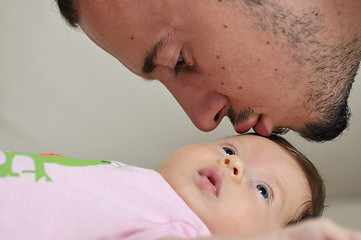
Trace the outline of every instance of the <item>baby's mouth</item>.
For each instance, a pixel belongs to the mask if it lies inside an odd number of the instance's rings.
[[[223,173],[221,173],[217,167],[207,167],[198,171],[199,176],[200,174],[201,186],[204,188],[209,191],[217,197],[218,197],[220,191],[222,186],[224,177]]]

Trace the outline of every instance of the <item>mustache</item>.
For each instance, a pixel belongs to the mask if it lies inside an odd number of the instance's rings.
[[[255,114],[254,110],[251,108],[247,108],[236,112],[233,108],[230,108],[227,113],[227,115],[233,125],[246,121],[249,117]],[[275,134],[283,135],[287,133],[290,129],[288,128],[282,127],[278,127],[273,129],[272,133]]]
[[[250,116],[254,115],[254,110],[251,108],[246,108],[242,110],[236,112],[233,108],[230,108],[227,113],[227,115],[233,125],[234,125],[241,122],[246,121]]]

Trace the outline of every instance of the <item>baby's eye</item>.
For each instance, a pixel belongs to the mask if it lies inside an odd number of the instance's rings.
[[[178,58],[178,60],[174,68],[174,70],[176,75],[183,70],[183,68],[187,66],[185,61],[181,53],[180,54]]]
[[[254,183],[254,184],[258,191],[263,197],[267,201],[269,201],[271,197],[271,190],[266,186],[262,184],[258,183]]]
[[[229,147],[223,147],[224,152],[225,150],[226,155],[235,155],[235,151],[233,149]]]

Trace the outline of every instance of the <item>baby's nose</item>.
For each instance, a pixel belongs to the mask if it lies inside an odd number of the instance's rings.
[[[232,180],[236,183],[240,183],[242,181],[244,174],[245,167],[244,162],[242,159],[237,156],[233,155],[231,155],[223,157],[217,161],[218,164],[222,166],[227,167],[230,171],[231,176]]]

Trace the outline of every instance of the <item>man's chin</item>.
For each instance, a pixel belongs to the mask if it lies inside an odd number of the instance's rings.
[[[342,123],[331,125],[326,126],[319,124],[306,124],[306,131],[298,133],[302,136],[302,137],[309,141],[318,142],[320,143],[333,140],[342,134],[342,133],[348,126],[348,121]]]

